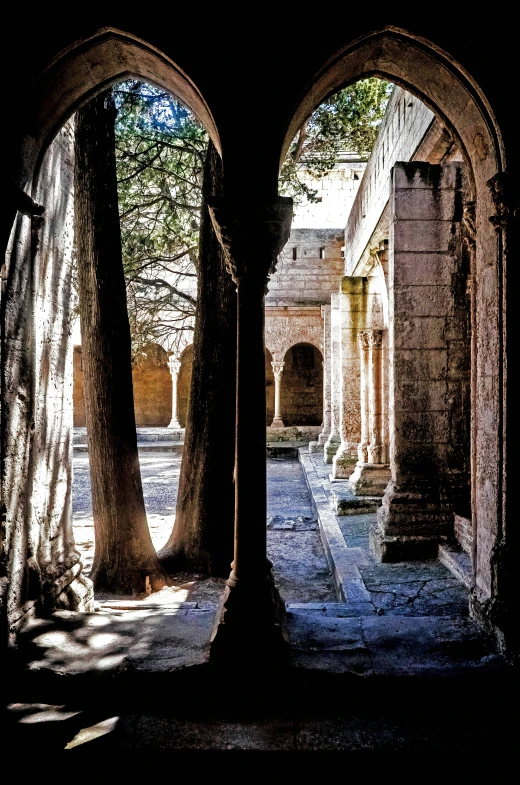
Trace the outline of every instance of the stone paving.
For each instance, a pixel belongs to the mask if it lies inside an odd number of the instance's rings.
[[[311,505],[311,500],[300,463],[294,460],[268,458],[268,512],[267,522],[268,555],[274,565],[274,574],[282,595],[289,602],[334,602],[338,597],[319,535],[317,519]],[[181,452],[152,452],[141,448],[139,455],[145,503],[152,541],[156,549],[160,549],[169,538],[174,522],[181,458]],[[94,552],[93,521],[89,474],[88,453],[76,451],[74,457],[73,503],[74,530],[77,546],[81,550],[86,575],[90,571]],[[223,587],[222,581],[184,575],[179,577],[180,586],[190,586],[185,599],[194,600],[217,599]]]

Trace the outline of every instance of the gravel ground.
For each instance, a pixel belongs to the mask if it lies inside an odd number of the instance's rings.
[[[314,602],[337,601],[333,580],[326,561],[302,468],[297,460],[269,458],[267,462],[268,486],[267,532],[268,540],[268,555],[274,566],[274,576],[286,602]],[[145,502],[152,541],[158,550],[166,543],[174,523],[181,455],[170,452],[139,452]],[[90,572],[94,551],[93,523],[88,456],[85,452],[74,456],[73,508],[74,528],[77,547],[81,551],[86,575]],[[224,581],[191,574],[177,574],[175,579],[177,590],[189,601],[215,601],[222,592]]]

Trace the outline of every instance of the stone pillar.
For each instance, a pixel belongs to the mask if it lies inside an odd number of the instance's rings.
[[[351,475],[357,459],[358,446],[360,441],[360,359],[357,335],[366,326],[368,297],[368,279],[360,276],[351,276],[342,278],[340,303],[341,323],[341,335],[340,356],[341,360],[340,381],[340,425],[341,443],[333,461],[333,478],[347,478]]]
[[[356,495],[382,495],[390,478],[389,465],[386,461],[386,450],[383,434],[383,394],[382,371],[382,350],[383,334],[381,330],[364,330],[357,335],[360,348],[361,372],[361,440],[358,450],[358,461],[355,469],[350,478],[350,483]]]
[[[321,307],[321,311],[324,324],[324,349],[323,372],[323,423],[322,430],[318,437],[318,445],[322,446],[326,443],[331,431],[331,305],[326,305]]]
[[[178,378],[181,365],[180,360],[171,356],[168,361],[168,364],[172,379],[172,418],[167,428],[177,429],[181,429],[182,427],[178,419],[178,394],[177,396]]]
[[[281,383],[284,365],[284,362],[276,361],[272,361],[271,365],[272,365],[275,383],[275,402],[274,415],[271,427],[274,428],[283,428],[284,424],[281,417],[280,399],[281,391]]]
[[[439,542],[452,538],[454,512],[468,504],[470,489],[470,444],[469,439],[470,331],[466,289],[467,272],[464,268],[461,248],[462,164],[434,165],[413,162],[396,164],[392,172],[390,201],[389,306],[389,406],[391,479],[385,491],[376,526],[371,533],[371,547],[384,562],[436,556]]]
[[[341,329],[339,292],[331,294],[330,319],[330,432],[324,444],[324,460],[325,464],[331,464],[341,441],[339,425],[340,421],[340,376],[341,372],[340,357]]]
[[[217,614],[211,641],[211,655],[213,659],[243,667],[252,659],[270,663],[286,650],[285,606],[274,584],[266,547],[266,463],[265,384],[264,297],[269,273],[274,271],[278,255],[289,238],[292,210],[292,199],[278,197],[273,203],[257,207],[223,201],[209,207],[214,228],[225,253],[227,267],[237,286],[237,356],[235,484],[235,541],[232,568]]]

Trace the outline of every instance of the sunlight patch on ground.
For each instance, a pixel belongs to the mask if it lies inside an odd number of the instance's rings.
[[[80,730],[71,741],[66,744],[64,749],[71,749],[96,739],[102,736],[112,732],[115,728],[119,719],[119,716],[114,716],[96,724]]]

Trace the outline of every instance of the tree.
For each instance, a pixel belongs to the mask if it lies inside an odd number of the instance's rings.
[[[134,356],[138,355],[148,343],[159,343],[168,351],[179,354],[184,332],[193,330],[196,302],[196,274],[202,193],[202,178],[208,140],[207,134],[191,113],[170,94],[133,79],[113,89],[118,112],[116,127],[116,156],[123,259]]]
[[[214,232],[207,207],[208,201],[222,196],[222,163],[214,145],[209,143],[204,173],[198,275],[197,313],[193,346],[193,368],[178,492],[175,524],[168,542],[159,553],[160,562],[171,572],[178,569],[187,569],[212,575],[228,577],[233,556],[234,516],[234,485],[233,481],[235,416],[237,307],[236,288],[226,268],[222,250]]]
[[[131,372],[131,344],[122,259],[118,209],[114,130],[115,108],[111,91],[106,91],[93,99],[76,114],[74,203],[79,301],[85,380],[85,401],[95,536],[95,554],[91,576],[96,590],[127,594],[138,594],[161,588],[169,581],[157,558],[147,524],[138,458]]]
[[[190,111],[168,93],[136,80],[130,80],[113,88],[118,114],[116,122],[116,155],[123,258],[134,358],[150,343],[160,343],[168,351],[178,355],[187,331],[193,330],[196,305],[196,278],[203,172],[208,140],[207,134]],[[360,81],[336,93],[319,106],[304,125],[290,147],[280,173],[280,191],[296,200],[314,199],[316,194],[305,175],[321,177],[333,168],[341,152],[352,151],[367,159],[376,138],[391,86],[375,78]]]
[[[302,126],[292,143],[281,168],[280,177],[280,191],[298,201],[306,199],[313,201],[316,197],[316,191],[311,188],[302,176],[304,172],[318,179],[324,176],[334,168],[341,153],[354,152],[362,159],[367,160],[374,146],[392,87],[388,82],[375,78],[369,78],[355,83],[341,90],[322,102]]]

